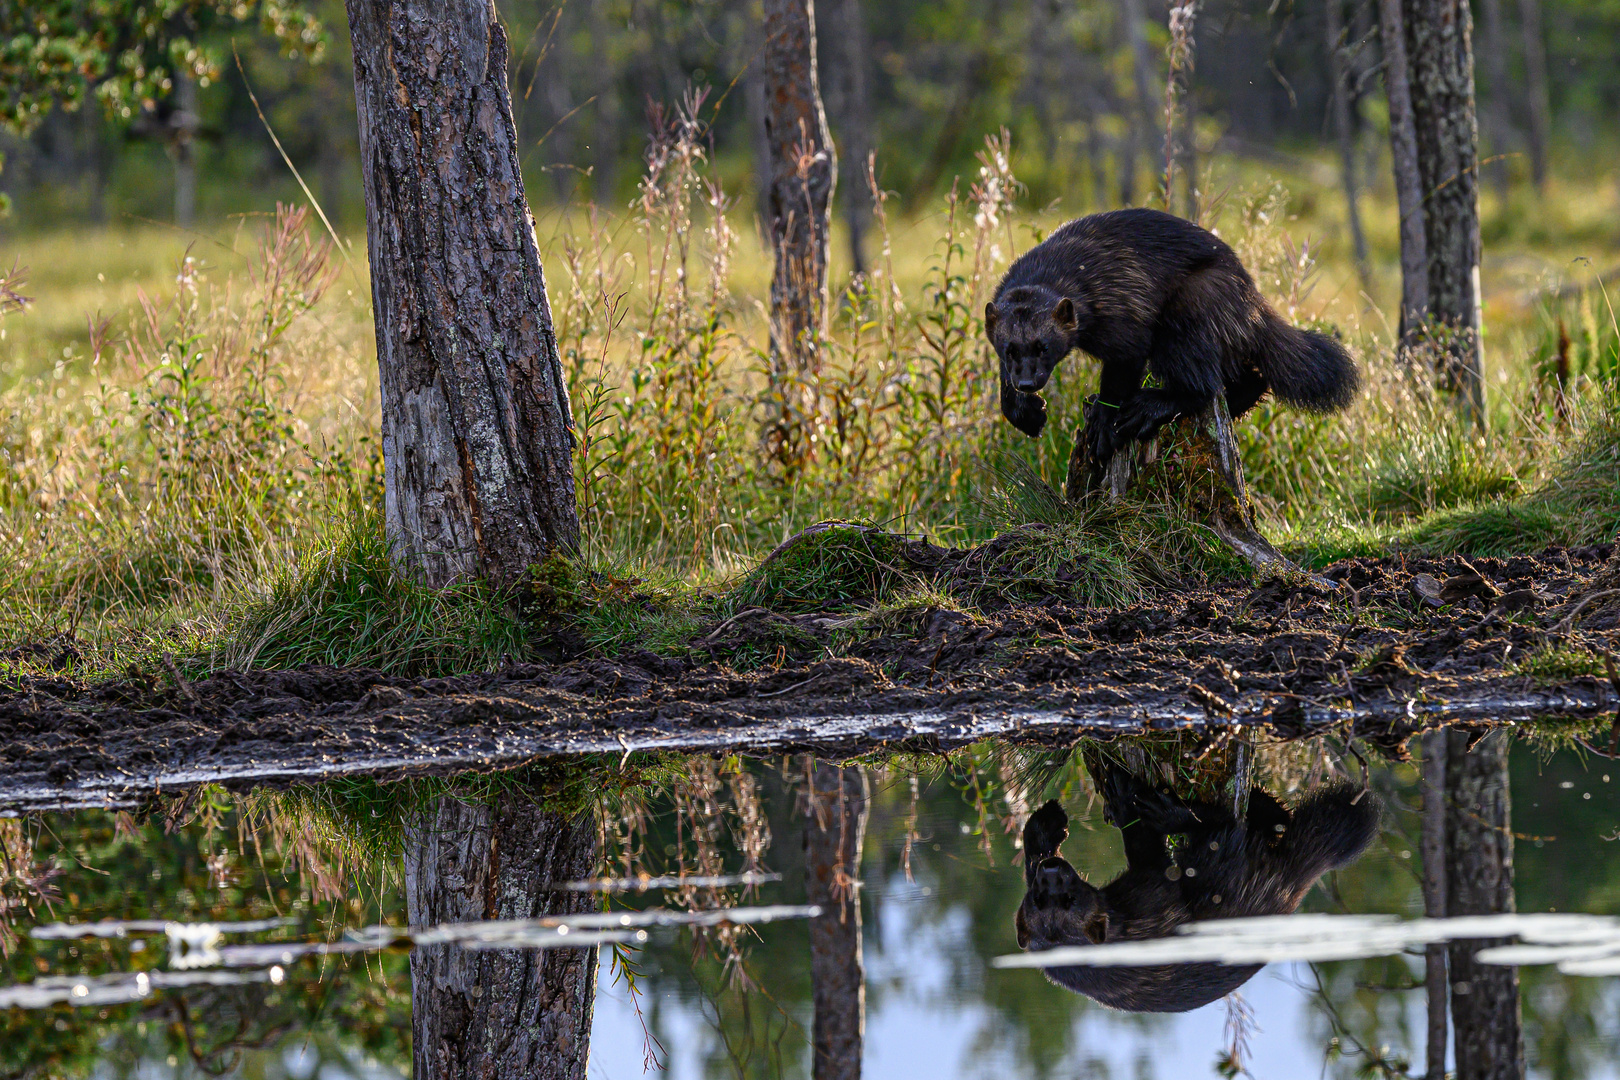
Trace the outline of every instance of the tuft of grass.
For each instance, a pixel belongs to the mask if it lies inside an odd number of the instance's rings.
[[[1620,531],[1620,403],[1612,390],[1601,398],[1587,425],[1540,485],[1524,496],[1449,510],[1418,523],[1401,538],[1402,545],[1418,551],[1475,555],[1507,555],[1557,544],[1578,545],[1613,541]]]
[[[284,668],[307,664],[372,667],[391,674],[433,676],[491,670],[508,661],[530,658],[533,641],[511,600],[480,581],[460,582],[442,589],[430,589],[392,567],[380,517],[374,509],[355,512],[326,542],[314,547],[274,579],[263,597],[244,606],[215,655],[224,666]]]
[[[1576,646],[1560,646],[1547,644],[1527,654],[1511,667],[1510,673],[1555,682],[1581,677],[1605,677],[1607,669],[1604,654]]]
[[[730,594],[730,603],[737,608],[753,605],[784,611],[826,611],[882,602],[897,586],[918,584],[921,578],[906,566],[904,538],[869,525],[838,521],[822,522],[788,539],[748,573]]]

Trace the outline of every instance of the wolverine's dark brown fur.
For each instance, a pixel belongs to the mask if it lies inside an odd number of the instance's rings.
[[[1259,788],[1252,790],[1245,820],[1238,821],[1230,808],[1181,800],[1157,791],[1121,770],[1109,770],[1101,779],[1108,819],[1122,830],[1128,867],[1101,890],[1086,883],[1058,851],[1067,834],[1067,817],[1057,801],[1046,802],[1025,824],[1024,849],[1027,894],[1016,915],[1017,944],[1031,950],[1163,937],[1192,921],[1293,913],[1319,876],[1356,859],[1376,834],[1379,814],[1371,795],[1341,784],[1308,796],[1292,812]],[[1112,1007],[1132,1011],[1174,1012],[1196,1008],[1231,992],[1260,970],[1260,965],[1189,964],[1134,967],[1058,967],[1045,969],[1050,979]],[[1180,837],[1173,854],[1167,839]]]
[[[1091,453],[1100,464],[1129,441],[1150,438],[1163,424],[1179,416],[1198,414],[1222,393],[1234,417],[1248,410],[1269,390],[1286,403],[1318,412],[1345,408],[1359,388],[1357,370],[1342,346],[1331,338],[1289,326],[1271,309],[1230,247],[1213,234],[1183,219],[1154,210],[1132,209],[1093,215],[1069,222],[1013,263],[985,310],[985,327],[1000,360],[1002,411],[1017,428],[1034,437],[1045,427],[1045,404],[1039,395],[1057,364],[1076,347],[1102,361],[1099,397],[1112,421],[1090,425]],[[1158,389],[1141,387],[1148,370],[1158,379]]]

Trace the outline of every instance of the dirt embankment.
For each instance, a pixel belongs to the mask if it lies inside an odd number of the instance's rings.
[[[356,773],[384,775],[512,766],[541,757],[665,749],[778,751],[808,749],[843,757],[878,748],[944,749],[991,735],[1039,745],[1181,726],[1265,725],[1284,738],[1349,723],[1356,734],[1393,750],[1415,731],[1439,722],[1490,723],[1541,717],[1602,718],[1620,701],[1603,659],[1620,649],[1620,560],[1607,546],[1496,560],[1361,559],[1325,570],[1336,590],[1283,579],[1216,584],[1120,609],[1090,608],[1053,597],[972,614],[943,609],[903,609],[878,620],[845,612],[786,615],[753,607],[694,636],[681,658],[641,652],[610,658],[584,656],[452,679],[406,679],[363,670],[227,671],[190,683],[167,671],[95,685],[47,675],[16,677],[0,686],[0,810],[132,803],[158,791],[216,781],[237,785]],[[21,658],[48,665],[54,645]]]

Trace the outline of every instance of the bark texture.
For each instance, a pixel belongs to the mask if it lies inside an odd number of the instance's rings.
[[[864,981],[858,877],[868,809],[868,783],[863,769],[823,763],[811,766],[812,786],[805,803],[805,842],[808,903],[822,907],[822,914],[810,921],[811,975],[814,1008],[812,1077],[816,1080],[858,1080],[861,1074],[864,1027]]]
[[[1384,54],[1384,75],[1390,121],[1392,163],[1400,223],[1399,233],[1402,294],[1399,329],[1403,352],[1426,317],[1428,306],[1428,267],[1423,184],[1419,167],[1415,124],[1410,90],[1402,0],[1379,0],[1380,38]]]
[[[775,258],[771,291],[772,349],[803,370],[812,370],[826,294],[828,255],[828,208],[835,188],[837,163],[818,86],[814,0],[764,0],[765,43],[761,63],[765,107],[763,118],[769,154],[768,217]]]
[[[1422,738],[1422,773],[1423,795],[1421,827],[1422,886],[1425,917],[1442,918],[1447,915],[1446,832],[1446,782],[1448,734],[1444,729],[1426,733]],[[1446,1072],[1448,1026],[1447,1013],[1448,1005],[1446,945],[1438,943],[1425,947],[1425,977],[1427,1021],[1426,1068],[1424,1076],[1429,1080],[1444,1080]]]
[[[1488,734],[1469,752],[1467,734],[1450,732],[1446,770],[1447,802],[1447,911],[1452,917],[1516,911],[1508,765],[1508,731],[1500,730]],[[1509,939],[1453,942],[1449,947],[1452,1020],[1455,1032],[1454,1050],[1457,1080],[1524,1080],[1525,1067],[1518,971],[1514,967],[1480,964],[1474,958],[1479,949],[1509,943]]]
[[[1351,235],[1356,270],[1363,292],[1370,287],[1367,244],[1360,216],[1349,67],[1346,62],[1345,26],[1339,0],[1328,0],[1325,4],[1327,44],[1330,76],[1333,84],[1331,107],[1341,161],[1341,178],[1347,205],[1347,220]]]
[[[585,1080],[598,964],[595,948],[544,950],[470,950],[449,944],[418,947],[411,956],[413,1057],[415,1080],[522,1078],[526,1080]],[[552,883],[589,878],[596,869],[596,828],[588,816],[567,817],[522,799],[510,799],[496,807],[469,805],[447,797],[407,828],[404,861],[408,914],[412,926],[480,920],[526,918],[591,911],[594,901],[589,894],[549,891]]]
[[[396,561],[435,586],[475,575],[512,583],[553,550],[575,548],[578,540],[572,469],[572,422],[531,218],[518,161],[507,74],[508,43],[489,0],[452,0],[447,4],[346,0],[352,39],[381,392],[386,526]]]
[[[1424,191],[1430,325],[1442,349],[1441,384],[1461,392],[1478,421],[1484,419],[1478,286],[1481,245],[1478,206],[1478,138],[1474,96],[1471,13],[1467,0],[1403,0],[1411,92],[1420,172]]]

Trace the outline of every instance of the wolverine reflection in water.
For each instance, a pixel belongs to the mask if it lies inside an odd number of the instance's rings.
[[[1023,830],[1027,893],[1015,917],[1019,947],[1036,951],[1058,947],[1161,938],[1192,921],[1293,913],[1314,883],[1325,873],[1353,862],[1377,832],[1379,813],[1371,793],[1342,783],[1310,794],[1291,810],[1259,788],[1252,789],[1245,818],[1238,820],[1231,807],[1177,797],[1155,789],[1120,767],[1108,766],[1093,774],[1105,799],[1105,818],[1122,831],[1128,868],[1100,890],[1086,882],[1058,850],[1067,836],[1067,815],[1054,799],[1031,815]],[[1253,976],[1262,965],[1230,966],[1211,962],[1137,967],[1058,967],[1045,969],[1050,979],[1118,1010],[1177,1013],[1199,1007],[1228,994]]]

